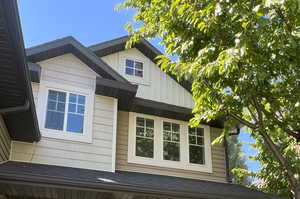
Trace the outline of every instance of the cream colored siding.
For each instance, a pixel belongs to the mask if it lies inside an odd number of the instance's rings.
[[[219,146],[212,146],[212,159],[213,173],[203,173],[196,171],[192,171],[180,169],[175,169],[159,167],[137,164],[127,163],[128,139],[128,125],[129,121],[128,120],[129,116],[128,112],[123,112],[119,111],[118,114],[117,137],[117,153],[116,170],[120,170],[140,172],[147,173],[165,175],[180,177],[190,178],[197,179],[215,181],[222,182],[226,182],[225,165],[225,159],[224,148]],[[212,141],[220,133],[221,129],[211,128],[211,133]]]
[[[168,75],[160,70],[158,66],[145,56],[141,52],[134,48],[127,50],[123,51],[106,56],[101,58],[122,75],[130,81],[139,85],[136,97],[138,97],[151,100],[179,106],[183,107],[192,108],[194,103],[191,94],[174,80]],[[144,62],[144,82],[136,82],[131,76],[125,75],[125,59],[127,58],[132,59]]]
[[[113,121],[116,119],[114,115],[114,99],[109,97],[95,95],[94,102],[94,106],[92,126],[92,142],[88,143],[43,137],[43,131],[41,141],[33,144],[29,143],[12,141],[12,156],[11,160],[22,161],[45,164],[74,167],[97,170],[114,171],[114,165],[113,136]],[[70,54],[50,59],[40,63],[42,70],[41,84],[44,80],[58,82],[83,88],[93,88],[95,85],[96,74],[77,58]],[[39,89],[39,84],[33,83],[32,85],[35,104],[37,104]]]
[[[0,162],[5,161],[9,159],[10,153],[11,141],[7,130],[4,121],[0,114]]]

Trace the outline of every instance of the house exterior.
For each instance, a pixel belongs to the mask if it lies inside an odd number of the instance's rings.
[[[131,49],[125,49],[127,36],[87,47],[72,37],[66,37],[24,50],[16,1],[1,0],[0,25],[0,35],[5,41],[0,48],[0,77],[0,94],[1,98],[0,111],[0,197],[5,198],[127,198],[200,198],[204,199],[243,198],[278,198],[278,197],[228,183],[226,160],[226,145],[212,146],[211,142],[221,133],[224,121],[220,119],[209,123],[204,123],[195,128],[190,128],[187,123],[192,116],[193,101],[188,82],[179,82],[170,74],[162,72],[154,59],[161,53],[145,40],[137,44]]]

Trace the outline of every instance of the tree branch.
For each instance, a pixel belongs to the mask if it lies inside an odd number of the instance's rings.
[[[231,112],[228,112],[228,115],[232,117],[241,123],[247,126],[252,129],[256,129],[257,127],[256,125],[246,120],[245,120],[239,116]]]

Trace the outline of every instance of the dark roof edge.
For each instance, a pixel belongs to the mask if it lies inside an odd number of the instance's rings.
[[[61,55],[68,53],[72,53],[73,54],[86,64],[94,71],[101,76],[106,78],[115,80],[127,83],[130,83],[125,78],[117,73],[114,69],[109,66],[102,60],[97,56],[88,48],[83,45],[72,36],[68,36],[63,38],[52,41],[26,49],[27,56],[29,61],[33,62],[37,62],[41,61]]]
[[[112,40],[106,41],[96,44],[92,45],[87,48],[90,48],[97,56],[101,57],[121,51],[126,49],[125,48],[126,42],[128,41],[130,37],[128,36],[123,36]],[[139,42],[134,45],[134,46],[153,62],[157,63],[156,57],[163,54],[162,53],[148,41],[144,39]],[[180,81],[180,83],[177,79],[177,77],[170,72],[166,73],[174,80],[189,92],[191,93],[191,83],[186,80]]]
[[[100,188],[104,191],[114,192],[118,191],[119,192],[128,192],[145,195],[165,196],[175,198],[195,198],[200,199],[198,198],[205,199],[241,199],[237,197],[226,196],[219,194],[209,194],[203,193],[203,194],[188,192],[179,191],[163,190],[158,190],[153,188],[149,188],[141,187],[136,185],[122,184],[112,184],[100,182],[96,182],[76,181],[70,179],[64,178],[66,179],[60,178],[52,178],[48,176],[41,176],[32,174],[28,175],[21,175],[5,173],[0,175],[0,182],[18,184],[22,184],[24,185],[29,184],[32,186],[48,186],[60,188],[66,188],[85,191],[99,191]]]
[[[13,39],[11,39],[13,45],[16,51],[17,55],[16,59],[18,60],[19,64],[18,63],[19,68],[18,70],[22,72],[22,75],[24,79],[26,97],[29,103],[29,110],[32,116],[32,120],[34,129],[33,130],[34,134],[32,138],[29,139],[32,141],[39,141],[41,137],[35,108],[34,100],[32,90],[30,77],[29,70],[27,64],[24,43],[22,33],[21,26],[18,9],[17,2],[16,0],[8,0],[6,1],[2,1],[2,5],[4,6],[4,16],[5,14],[7,19],[11,20],[10,23],[7,23],[7,26],[9,33]]]

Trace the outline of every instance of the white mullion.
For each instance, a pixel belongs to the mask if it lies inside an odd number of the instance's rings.
[[[65,108],[64,119],[63,131],[67,132],[65,131],[67,131],[66,126],[67,128],[67,116],[68,112],[69,98],[69,92],[66,92]]]

